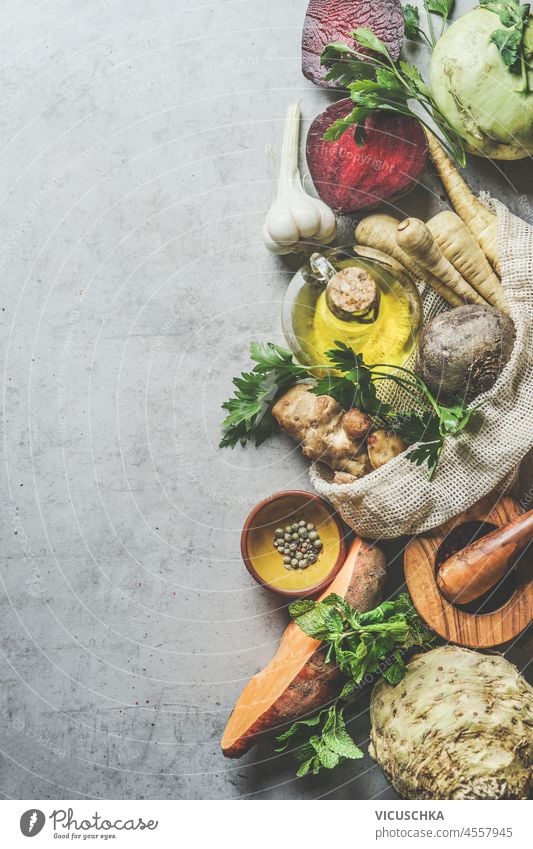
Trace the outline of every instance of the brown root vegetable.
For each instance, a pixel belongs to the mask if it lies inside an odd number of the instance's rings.
[[[336,695],[340,674],[336,666],[325,663],[325,654],[320,642],[304,634],[297,624],[291,623],[285,631],[275,656],[263,671],[252,678],[240,696],[228,721],[221,743],[224,755],[231,758],[240,757],[265,735],[278,731],[286,724],[323,707]],[[384,556],[378,548],[370,548],[360,539],[356,539],[352,545],[345,562],[333,582],[321,597],[336,593],[359,611],[368,611],[379,604],[386,576]]]
[[[450,289],[429,271],[418,264],[416,260],[399,246],[397,240],[397,232],[400,221],[391,215],[385,214],[374,214],[365,217],[357,226],[355,230],[355,237],[357,244],[376,249],[392,257],[406,269],[414,280],[427,283],[452,306],[459,306],[463,304],[463,299]]]
[[[367,444],[369,459],[373,469],[377,469],[384,465],[405,451],[407,446],[403,439],[397,435],[380,429],[375,431],[368,437]]]
[[[438,315],[424,326],[419,342],[418,371],[434,395],[445,400],[456,397],[468,402],[492,387],[509,359],[514,345],[515,333],[513,321],[491,306],[468,305]]]
[[[372,425],[370,417],[365,413],[355,408],[353,408],[344,414],[343,421],[343,427],[346,433],[351,439],[356,440],[362,439],[366,437]]]
[[[329,396],[316,396],[307,384],[299,384],[290,388],[275,404],[272,411],[274,417],[278,423],[291,437],[300,442],[304,456],[312,460],[319,460],[335,471],[344,471],[358,479],[371,470],[363,439],[359,436],[352,438],[356,417],[353,410],[345,413],[337,402]],[[367,419],[361,419],[361,412],[357,410],[357,432],[361,432],[364,426],[368,430]]]
[[[444,255],[424,222],[415,218],[409,218],[399,223],[397,231],[397,241],[402,250],[409,254],[421,265],[429,271],[465,302],[477,304],[486,304],[485,299],[463,278],[459,272]]]
[[[527,799],[533,788],[531,767],[533,755],[533,690],[515,668],[502,656],[489,656],[455,646],[443,646],[412,658],[408,663],[406,677],[394,687],[382,679],[374,688],[371,699],[370,715],[372,726],[369,753],[379,763],[399,794],[406,799],[456,799]]]
[[[495,214],[485,207],[473,193],[436,138],[432,133],[425,131],[431,156],[442,183],[456,211],[479,244],[494,269],[499,272],[499,257],[497,241],[497,223]]]
[[[437,214],[427,222],[428,229],[444,255],[455,267],[462,276],[488,303],[508,315],[508,309],[501,283],[476,240],[458,215],[450,210],[446,210]]]
[[[400,0],[310,0],[305,18],[302,37],[302,68],[304,76],[317,85],[324,87],[335,88],[337,83],[325,80],[327,69],[320,61],[322,51],[328,43],[341,40],[354,47],[353,41],[348,34],[359,27],[368,27],[385,43],[393,60],[398,59],[404,39],[404,24]],[[369,54],[367,50],[358,46],[363,55]]]

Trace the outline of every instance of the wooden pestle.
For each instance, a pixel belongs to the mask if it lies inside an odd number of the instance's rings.
[[[437,576],[437,584],[443,596],[450,602],[462,604],[475,600],[496,585],[503,577],[510,567],[513,556],[533,537],[533,509],[507,524],[482,537],[450,557],[440,566]]]

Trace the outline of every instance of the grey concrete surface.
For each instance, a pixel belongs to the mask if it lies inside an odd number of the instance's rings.
[[[218,451],[220,404],[229,394],[231,377],[246,365],[250,339],[282,339],[278,316],[291,268],[264,251],[258,233],[273,192],[273,169],[266,149],[279,143],[286,104],[300,97],[307,122],[333,97],[305,82],[300,71],[299,41],[306,0],[176,0],[3,0],[0,12],[0,232],[3,407],[2,546],[0,601],[0,794],[12,798],[395,798],[378,767],[367,758],[318,780],[295,781],[291,764],[265,747],[235,763],[222,759],[218,742],[228,713],[244,682],[270,658],[288,616],[278,600],[254,584],[239,558],[239,535],[244,516],[260,498],[283,487],[309,488],[306,465],[292,444],[280,437],[258,450]],[[503,165],[471,160],[469,172],[473,187],[490,189],[531,220],[531,162]],[[443,205],[441,189],[431,175],[401,206],[422,216]],[[351,727],[363,746],[369,734],[365,700]],[[523,668],[530,658],[531,645],[522,637],[510,654]],[[399,560],[391,565],[390,590],[402,582]]]

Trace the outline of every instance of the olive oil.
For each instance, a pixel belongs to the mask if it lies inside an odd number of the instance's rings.
[[[300,280],[295,290],[288,292],[283,318],[284,328],[288,343],[299,361],[307,365],[326,363],[325,354],[338,341],[343,342],[363,357],[367,364],[384,363],[401,366],[408,360],[415,347],[421,322],[421,306],[416,287],[403,275],[395,274],[393,266],[389,267],[377,261],[360,257],[332,257],[333,262],[314,254],[309,265],[299,273]],[[348,268],[358,270],[359,279],[375,287],[376,296],[372,309],[352,314],[337,310],[331,296],[331,288],[340,277],[339,272]]]

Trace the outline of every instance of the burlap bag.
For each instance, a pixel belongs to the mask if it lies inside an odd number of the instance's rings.
[[[332,502],[348,525],[365,538],[390,538],[426,531],[452,518],[507,481],[533,444],[533,227],[510,213],[500,202],[492,202],[498,217],[498,236],[502,281],[516,331],[516,339],[511,358],[492,389],[475,400],[482,405],[476,432],[447,439],[436,475],[430,483],[426,466],[417,467],[403,454],[379,469],[352,484],[333,485],[324,478],[319,464],[314,464],[310,471],[311,480],[317,492]],[[422,297],[426,319],[445,308],[444,302],[432,292],[423,291]]]

